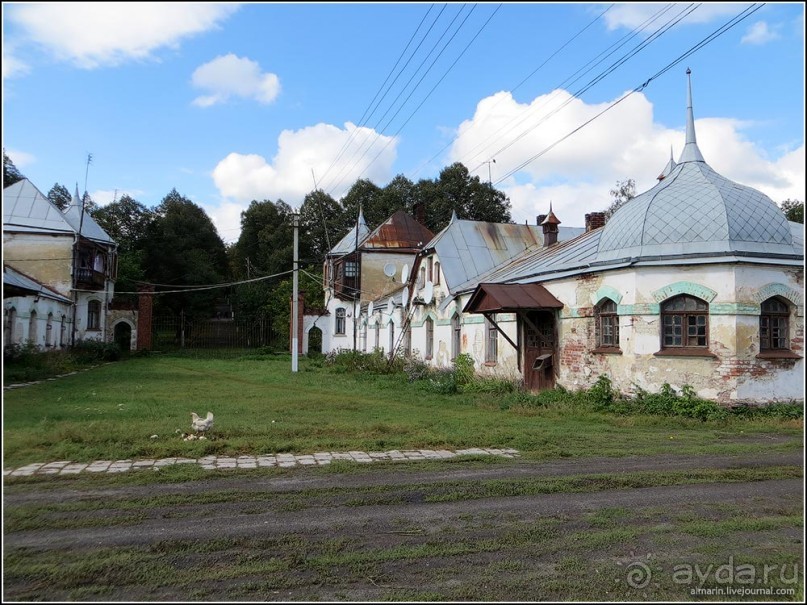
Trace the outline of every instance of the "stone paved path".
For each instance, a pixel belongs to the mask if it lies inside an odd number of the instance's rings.
[[[14,469],[7,469],[3,471],[4,476],[63,475],[82,473],[114,473],[142,469],[150,469],[157,471],[166,466],[178,464],[198,464],[207,470],[222,469],[273,467],[287,467],[311,465],[326,465],[335,460],[344,460],[366,463],[377,461],[404,461],[451,458],[463,455],[495,455],[511,458],[520,456],[519,451],[512,449],[484,448],[471,448],[454,451],[444,450],[395,450],[383,452],[365,452],[359,451],[341,452],[322,452],[301,455],[289,453],[231,457],[207,456],[198,459],[179,457],[137,460],[97,461],[89,463],[79,463],[68,461],[58,461],[46,463],[33,463]]]

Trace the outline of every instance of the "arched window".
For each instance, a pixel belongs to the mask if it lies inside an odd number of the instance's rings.
[[[461,326],[459,314],[455,314],[452,318],[452,341],[451,360],[453,361],[461,352]]]
[[[434,280],[433,280],[435,285],[439,285],[440,283],[440,262],[435,262],[434,265]]]
[[[375,337],[374,348],[377,349],[380,347],[380,323],[377,318],[375,326]]]
[[[59,346],[64,347],[66,343],[66,315],[61,315],[60,325]]]
[[[411,325],[407,323],[404,333],[404,353],[406,357],[411,357],[412,350],[411,341]]]
[[[789,320],[790,310],[788,304],[778,297],[773,297],[762,302],[760,320],[760,352],[789,350],[790,346],[789,339]]]
[[[31,310],[30,314],[28,338],[34,345],[38,344],[38,319],[36,310]]]
[[[367,353],[368,339],[368,318],[364,318],[362,325],[362,350]]]
[[[345,308],[337,308],[335,314],[335,335],[344,335],[346,331],[346,312]]]
[[[394,323],[390,320],[388,327],[388,354],[392,357],[395,351],[395,330]]]
[[[87,330],[100,330],[101,302],[97,300],[92,300],[88,302]]]
[[[53,314],[49,313],[47,317],[45,343],[46,347],[51,347],[54,345],[53,334]]]
[[[682,294],[664,301],[661,305],[662,331],[662,349],[679,348],[708,348],[708,327],[709,321],[708,302],[689,295]]]
[[[497,363],[498,349],[498,331],[492,322],[485,318],[486,343],[485,354],[485,362],[491,364]]]
[[[604,298],[595,308],[595,327],[596,347],[599,349],[619,349],[619,317],[617,313],[617,304],[610,299]]]
[[[434,331],[434,322],[430,317],[425,320],[426,343],[425,350],[425,356],[427,360],[432,359],[433,355]]]

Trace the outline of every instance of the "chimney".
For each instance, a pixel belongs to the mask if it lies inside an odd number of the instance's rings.
[[[605,212],[594,212],[585,215],[585,231],[588,232],[593,230],[604,226],[606,222]]]
[[[414,217],[417,221],[424,226],[426,226],[425,204],[422,202],[415,202],[413,206],[413,213]]]
[[[544,243],[544,247],[549,247],[557,243],[558,237],[558,225],[562,222],[553,214],[551,203],[549,213],[540,223],[543,227]]]
[[[546,218],[548,216],[545,214],[538,214],[536,218],[536,224],[540,226]]]

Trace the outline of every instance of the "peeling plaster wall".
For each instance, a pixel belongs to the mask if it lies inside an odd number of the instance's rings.
[[[72,327],[72,305],[51,299],[43,298],[36,302],[32,296],[5,298],[3,302],[4,312],[4,344],[21,344],[31,340],[38,348],[56,348],[69,346]],[[11,308],[14,309],[14,326],[6,326]],[[47,328],[49,314],[51,318],[51,332],[49,337]],[[35,312],[33,327],[31,320],[32,312]]]
[[[72,289],[72,276],[71,271],[73,252],[73,237],[68,235],[55,236],[51,235],[14,233],[3,232],[3,262],[26,274],[63,295],[69,297]]]
[[[402,287],[401,274],[404,264],[408,265],[410,272],[415,256],[414,254],[387,253],[378,253],[364,252],[361,258],[361,290],[361,300],[365,303],[388,295],[392,292]],[[395,265],[396,273],[392,278],[384,274],[384,268],[388,264]]]
[[[615,388],[628,395],[636,386],[655,393],[665,382],[678,389],[689,384],[702,397],[726,403],[741,401],[764,402],[804,398],[804,360],[763,360],[756,357],[759,352],[759,303],[772,294],[786,296],[793,303],[790,324],[791,350],[803,356],[803,273],[795,268],[768,266],[705,265],[697,267],[647,267],[566,279],[543,284],[565,305],[559,321],[559,346],[558,383],[569,389],[588,388],[602,374],[608,374]],[[659,303],[679,293],[689,293],[705,299],[710,303],[709,330],[709,349],[716,357],[671,357],[653,355],[661,349]],[[618,297],[621,355],[595,353],[594,306],[606,292],[611,299]]]

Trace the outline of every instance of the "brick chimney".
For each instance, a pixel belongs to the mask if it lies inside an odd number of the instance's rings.
[[[413,208],[413,213],[414,217],[418,222],[424,226],[426,226],[426,221],[425,204],[419,201],[414,203]]]
[[[544,241],[544,247],[548,247],[557,243],[559,230],[558,225],[562,222],[553,214],[551,203],[549,213],[540,223],[543,227]]]
[[[585,231],[588,232],[593,230],[604,226],[606,222],[605,212],[593,212],[585,215]]]

